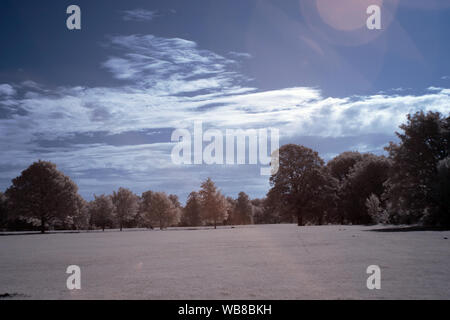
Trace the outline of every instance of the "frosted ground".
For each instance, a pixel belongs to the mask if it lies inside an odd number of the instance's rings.
[[[369,231],[380,227],[346,226],[319,226],[301,227],[287,224],[280,225],[244,226],[211,230],[174,229],[165,231],[90,232],[86,233],[0,236],[0,294],[18,294],[17,298],[46,299],[378,299],[415,299],[450,298],[450,231],[378,232]],[[73,264],[79,265],[81,269],[81,290],[69,291],[66,287],[66,267]],[[373,264],[379,265],[381,269],[381,290],[368,290],[366,286],[366,267]]]

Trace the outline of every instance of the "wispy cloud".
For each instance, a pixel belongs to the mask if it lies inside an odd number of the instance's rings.
[[[252,58],[252,55],[248,53],[240,52],[230,51],[228,54],[233,57],[236,58],[248,58],[246,59]]]
[[[15,94],[16,92],[16,90],[9,84],[0,84],[0,96],[2,95],[7,96],[11,96]]]
[[[130,80],[136,85],[158,91],[167,95],[179,94],[185,92],[207,91],[214,90],[222,91],[233,90],[240,81],[245,81],[244,77],[233,69],[236,64],[234,60],[226,58],[208,50],[200,49],[195,42],[178,38],[163,38],[150,35],[132,35],[128,36],[120,36],[111,38],[111,44],[126,53],[120,56],[112,56],[103,64],[117,79]]]
[[[141,22],[150,21],[154,19],[157,15],[156,11],[152,11],[144,9],[134,9],[132,10],[127,10],[123,11],[123,20],[128,21],[137,21]]]

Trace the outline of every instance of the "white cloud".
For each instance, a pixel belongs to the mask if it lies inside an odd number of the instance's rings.
[[[222,88],[221,91],[226,91],[238,81],[246,80],[243,76],[233,70],[236,61],[221,56],[211,51],[198,48],[196,43],[188,40],[177,38],[162,38],[151,35],[132,35],[128,36],[120,36],[111,38],[111,44],[116,48],[125,52],[122,56],[112,56],[102,65],[111,72],[116,79],[133,81],[134,86],[156,90],[166,95],[172,95],[181,93]]]
[[[0,84],[0,96],[3,95],[7,96],[11,96],[16,94],[16,91],[11,85],[7,84]]]
[[[158,14],[154,11],[147,10],[143,9],[135,9],[131,10],[127,10],[123,11],[123,20],[128,21],[150,21],[154,19],[157,15]]]

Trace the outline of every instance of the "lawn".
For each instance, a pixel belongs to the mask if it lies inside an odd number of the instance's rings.
[[[299,227],[289,224],[277,225],[259,225],[230,227],[189,229],[177,228],[164,231],[154,230],[150,231],[138,230],[1,236],[0,241],[0,295],[8,294],[20,299],[379,299],[450,299],[450,231],[377,232],[372,230],[387,228],[379,226],[315,226]],[[81,269],[81,290],[67,290],[65,269],[70,265],[78,265]],[[366,285],[367,277],[366,270],[369,265],[378,265],[381,269],[381,290],[369,290]]]

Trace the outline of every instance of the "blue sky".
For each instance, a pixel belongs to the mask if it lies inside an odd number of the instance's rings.
[[[37,159],[51,160],[76,181],[83,196],[90,200],[93,194],[109,193],[121,186],[130,188],[138,194],[149,189],[178,194],[183,199],[207,177],[211,176],[225,194],[234,196],[243,189],[253,197],[263,197],[269,188],[268,177],[260,175],[258,166],[176,165],[172,163],[170,135],[175,128],[190,128],[197,119],[215,129],[276,127],[280,130],[281,143],[299,143],[316,149],[325,160],[347,150],[381,153],[388,142],[395,139],[394,132],[407,113],[422,110],[450,111],[450,63],[449,59],[450,3],[446,1],[390,0],[233,1],[186,0],[182,1],[42,1],[3,0],[0,5],[0,162],[0,190],[6,189],[15,176]],[[82,30],[70,31],[66,28],[66,8],[73,3],[79,5],[82,13]],[[371,4],[381,5],[382,30],[368,30],[365,26],[367,15],[364,9]]]

